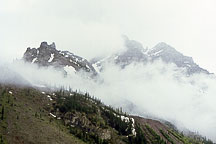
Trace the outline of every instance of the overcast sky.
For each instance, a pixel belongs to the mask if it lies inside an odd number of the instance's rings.
[[[215,54],[216,50],[216,0],[87,0],[0,0],[0,47],[1,51],[0,58],[1,61],[11,61],[16,58],[21,58],[27,47],[39,47],[41,41],[56,42],[57,49],[68,50],[74,53],[89,59],[100,54],[109,53],[122,47],[121,35],[124,34],[130,38],[141,42],[144,46],[150,48],[160,42],[165,42],[186,55],[193,57],[196,63],[212,72],[216,72],[216,58]]]

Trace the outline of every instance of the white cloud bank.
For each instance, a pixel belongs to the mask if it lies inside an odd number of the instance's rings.
[[[193,56],[198,63],[211,71],[216,71],[215,66],[215,47],[216,19],[215,15],[216,11],[216,0],[183,0],[179,1],[167,0],[133,0],[111,0],[107,1],[97,0],[85,1],[87,0],[66,0],[62,1],[56,0],[0,0],[0,15],[1,19],[0,28],[0,47],[1,53],[0,58],[0,62],[11,61],[16,58],[20,58],[28,46],[37,47],[41,41],[56,42],[58,49],[64,50],[68,50],[86,58],[91,58],[98,55],[111,53],[122,48],[121,34],[126,34],[132,39],[138,40],[146,46],[151,47],[161,41],[166,42],[185,54]],[[216,84],[215,80],[203,75],[195,75],[191,77],[186,77],[175,71],[175,66],[159,63],[149,64],[144,66],[136,65],[131,65],[122,71],[117,67],[108,65],[106,69],[101,75],[105,83],[96,83],[87,79],[83,79],[76,75],[66,78],[62,76],[62,73],[57,71],[52,68],[44,68],[40,69],[36,66],[20,63],[15,63],[6,65],[15,72],[8,73],[8,70],[1,71],[0,76],[1,81],[7,81],[14,82],[13,80],[18,77],[24,77],[28,82],[38,85],[54,85],[59,86],[63,85],[86,91],[102,99],[106,104],[121,105],[130,112],[132,106],[128,107],[128,101],[134,103],[137,108],[130,113],[138,114],[149,113],[156,116],[172,121],[193,131],[197,131],[206,136],[216,141],[216,106],[215,104]]]
[[[144,116],[147,114],[161,118],[174,123],[180,128],[184,127],[192,131],[197,132],[215,141],[216,141],[215,132],[216,134],[216,107],[215,103],[216,97],[215,98],[216,88],[216,80],[210,76],[198,74],[188,77],[185,76],[181,73],[182,69],[177,68],[175,65],[165,64],[160,61],[145,65],[139,64],[132,64],[128,66],[123,70],[112,64],[107,64],[105,70],[100,75],[101,79],[103,79],[103,83],[99,82],[95,82],[89,79],[84,79],[77,75],[71,75],[65,78],[62,73],[52,68],[39,68],[34,65],[26,64],[22,62],[15,62],[8,67],[19,74],[31,83],[35,85],[45,85],[72,87],[74,91],[76,89],[83,91],[87,91],[91,94],[101,99],[107,104],[117,107],[122,106],[124,110],[128,111],[129,113]],[[7,74],[6,76],[11,76]]]

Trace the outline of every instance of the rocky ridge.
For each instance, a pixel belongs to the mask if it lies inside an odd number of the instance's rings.
[[[125,42],[125,50],[121,52],[117,53],[105,58],[97,59],[93,59],[92,62],[93,66],[100,71],[103,69],[104,63],[110,62],[114,62],[115,64],[119,65],[123,68],[128,65],[135,62],[136,63],[142,63],[153,62],[160,59],[164,62],[167,63],[172,63],[176,65],[177,67],[186,69],[185,70],[187,75],[189,75],[197,73],[201,73],[210,74],[208,71],[202,68],[197,64],[193,61],[192,57],[190,57],[186,56],[179,52],[174,48],[167,44],[163,42],[162,42],[158,44],[154,47],[150,49],[144,48],[143,48],[142,44],[134,40],[130,40],[129,38],[125,37],[124,36]]]
[[[61,51],[56,49],[55,43],[53,43],[50,45],[49,46],[47,42],[42,42],[39,48],[27,48],[26,52],[24,54],[23,59],[27,62],[37,64],[40,66],[51,66],[62,69],[67,73],[76,73],[80,71],[89,72],[93,75],[96,75],[96,71],[95,70],[92,66],[87,60],[68,51]]]

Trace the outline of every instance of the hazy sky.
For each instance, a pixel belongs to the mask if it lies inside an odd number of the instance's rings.
[[[0,61],[10,61],[16,58],[21,58],[27,47],[38,47],[41,41],[56,42],[57,49],[68,50],[89,59],[96,55],[100,54],[109,53],[122,47],[120,35],[125,34],[132,39],[142,42],[144,46],[150,48],[162,41],[167,43],[186,55],[192,56],[199,65],[211,71],[216,73],[216,58],[215,54],[216,50],[216,0],[87,0],[0,0],[0,49],[4,50],[0,57]]]
[[[165,42],[186,55],[193,57],[196,63],[212,72],[216,72],[216,0],[0,0],[0,47],[1,51],[0,58],[0,63],[11,61],[16,58],[21,58],[27,47],[39,47],[41,41],[56,42],[57,49],[68,50],[88,59],[101,54],[108,54],[123,47],[121,36],[123,33],[130,38],[141,42],[144,47],[151,48],[159,42]],[[215,120],[216,116],[215,95],[215,81],[199,76],[190,78],[186,78],[185,83],[179,83],[169,77],[175,71],[171,70],[165,75],[156,70],[164,64],[158,64],[145,67],[130,67],[123,72],[118,69],[110,68],[101,75],[108,84],[100,85],[89,83],[78,80],[73,81],[72,85],[85,89],[97,96],[105,96],[100,98],[104,101],[106,97],[114,101],[118,98],[120,103],[123,96],[140,106],[142,110],[148,110],[155,115],[169,119],[177,120],[192,130],[197,131],[216,140],[215,134],[216,126]],[[59,74],[52,71],[44,70],[38,70],[29,66],[12,64],[14,71],[18,71],[23,77],[36,81],[40,78],[51,83],[56,82],[71,83],[70,79],[63,81]],[[206,83],[208,87],[207,93],[197,97],[197,89]],[[193,88],[188,82],[195,80],[198,86]],[[123,89],[127,91],[118,91],[115,89]],[[145,97],[139,97],[141,93]],[[177,92],[173,97],[173,92]],[[36,74],[32,75],[33,71]],[[156,91],[157,88],[162,88]]]

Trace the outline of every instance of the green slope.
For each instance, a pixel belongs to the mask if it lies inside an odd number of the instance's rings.
[[[4,114],[3,119],[0,120],[0,133],[1,137],[3,137],[0,143],[17,144],[21,143],[34,144],[44,143],[61,144],[63,143],[68,144],[79,144],[83,142],[69,133],[67,129],[62,125],[55,122],[50,122],[49,112],[46,110],[49,103],[48,99],[39,92],[33,89],[29,88],[24,88],[8,87],[0,86],[0,112],[4,106]],[[9,94],[10,90],[13,94]],[[1,112],[0,117],[3,117]]]
[[[119,144],[129,143],[140,144],[150,143],[154,144],[177,143],[183,143],[187,144],[194,143],[211,143],[210,141],[206,141],[201,137],[195,138],[197,139],[187,137],[179,133],[161,122],[128,115],[123,113],[121,109],[114,109],[103,104],[100,100],[93,98],[87,94],[78,94],[80,93],[61,90],[54,92],[41,92],[32,88],[21,88],[13,86],[6,86],[0,85],[0,143],[19,144],[27,143],[28,144],[41,144],[39,143],[48,144],[72,144],[93,143],[104,144],[108,143]],[[136,135],[134,132],[135,129]]]

